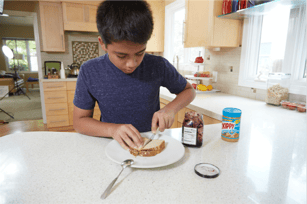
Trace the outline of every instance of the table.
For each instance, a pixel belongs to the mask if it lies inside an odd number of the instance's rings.
[[[28,86],[31,85],[33,90],[33,85],[35,84],[39,84],[39,81],[26,81],[26,89],[28,93],[29,91]]]
[[[250,204],[259,203],[263,204],[298,203],[306,203],[306,141],[302,142],[296,139],[291,140],[297,136],[272,143],[274,136],[270,134],[264,139],[255,133],[251,133],[250,127],[241,129],[241,137],[238,143],[225,142],[220,138],[221,124],[204,125],[204,142],[202,148],[185,148],[185,154],[183,158],[175,163],[164,167],[148,169],[134,169],[128,168],[123,171],[106,200],[101,200],[100,195],[121,170],[121,166],[108,159],[105,153],[105,148],[112,139],[87,136],[78,133],[56,132],[34,132],[18,133],[0,137],[0,203],[11,203],[91,203],[131,203],[135,204],[140,203],[168,203],[239,203]],[[220,176],[214,179],[204,179],[194,173],[194,166],[201,162],[210,163],[219,167],[221,171]],[[163,133],[178,140],[181,138],[181,128],[174,128]],[[281,148],[281,144],[288,145],[288,148]]]

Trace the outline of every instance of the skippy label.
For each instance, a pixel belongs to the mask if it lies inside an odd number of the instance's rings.
[[[225,108],[223,112],[222,123],[222,129],[221,136],[228,139],[239,139],[240,125],[241,121],[240,117],[241,115],[241,111],[240,109],[232,108]]]

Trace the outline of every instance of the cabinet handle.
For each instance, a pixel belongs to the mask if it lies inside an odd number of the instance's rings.
[[[49,111],[53,111],[62,110],[66,110],[66,108],[61,108],[59,109],[49,109]]]
[[[56,88],[65,87],[63,86],[50,86],[48,87],[45,88]]]
[[[59,121],[50,121],[50,123],[55,123],[62,122],[66,122],[68,120],[61,120]]]
[[[64,98],[66,97],[48,97],[48,99],[57,99]]]
[[[62,48],[64,48],[64,39],[63,34],[61,35],[62,41]]]

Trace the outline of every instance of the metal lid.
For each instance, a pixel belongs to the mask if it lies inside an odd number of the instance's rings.
[[[219,176],[220,172],[219,168],[214,165],[207,163],[200,163],[196,165],[195,166],[194,170],[197,175],[204,178],[215,178]]]

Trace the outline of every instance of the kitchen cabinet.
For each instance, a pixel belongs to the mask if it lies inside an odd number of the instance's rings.
[[[47,128],[58,127],[69,126],[73,126],[73,113],[74,107],[73,103],[74,95],[76,87],[76,81],[62,81],[58,82],[52,81],[50,82],[43,82],[44,92],[45,105],[47,121]],[[93,114],[93,119],[100,120],[101,113],[97,103],[96,103]]]
[[[153,32],[151,37],[147,43],[147,47],[146,51],[149,52],[164,52],[164,39],[165,11],[165,2],[161,0],[156,0],[158,1],[147,1],[151,8],[153,17],[154,25],[154,27]]]
[[[196,111],[191,109],[190,109],[186,107],[182,109],[175,115],[175,116],[174,122],[171,128],[180,128],[182,127],[182,123],[184,119],[185,113],[191,111]],[[203,119],[204,125],[214,124],[221,123],[221,121],[215,119],[205,115],[203,115]],[[167,99],[160,98],[160,107],[161,109],[167,105],[170,101],[166,100]]]
[[[54,82],[52,83],[43,83],[44,95],[45,106],[47,123],[47,128],[66,126],[70,125],[69,124],[68,113],[67,96],[66,91],[66,82]]]
[[[63,23],[62,4],[59,2],[45,2],[39,1],[36,5],[36,9],[38,17],[38,26],[40,34],[40,43],[41,51],[48,52],[65,52],[65,45],[64,34]]]
[[[64,26],[64,30],[71,31],[75,31],[94,32],[98,32],[96,24],[96,14],[98,6],[96,5],[85,4],[75,3],[64,2],[62,3],[63,7],[63,14]]]
[[[241,44],[242,20],[235,20],[218,18],[218,15],[222,15],[222,7],[223,1],[219,0],[206,1],[192,0],[186,0],[185,3],[186,15],[186,19],[184,29],[184,48],[193,47],[204,47],[208,48],[217,47],[239,47]]]

